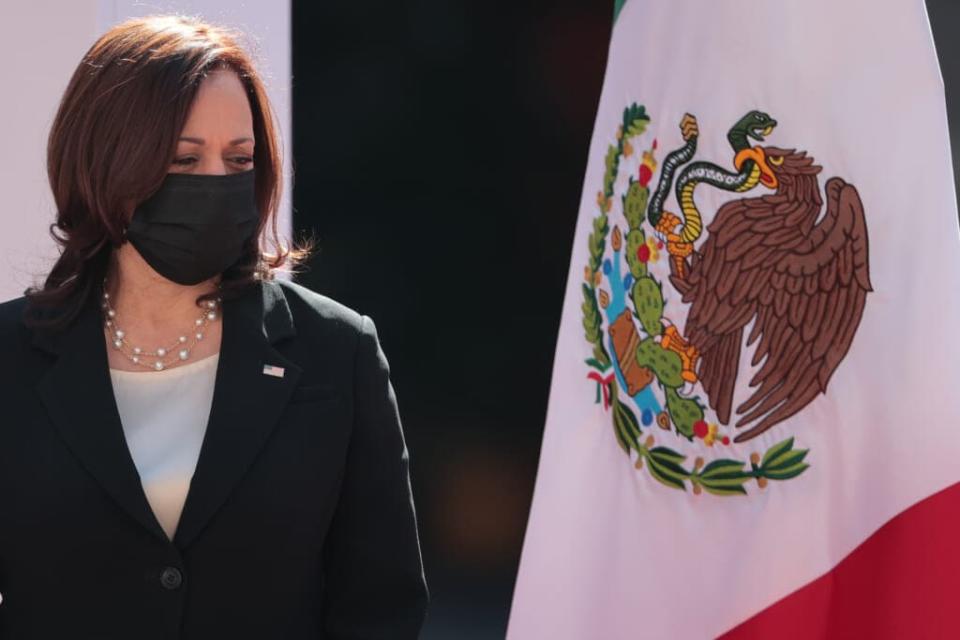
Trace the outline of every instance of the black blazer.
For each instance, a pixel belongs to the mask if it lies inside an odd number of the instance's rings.
[[[0,639],[194,640],[239,639],[397,639],[418,637],[428,600],[408,471],[409,460],[388,367],[371,319],[300,285],[279,279],[255,284],[240,298],[223,301],[222,340],[209,423],[175,537],[169,540],[151,510],[126,443],[112,389],[99,300],[91,300],[67,331],[55,334],[30,330],[21,320],[25,297],[0,303],[0,594]],[[264,364],[284,368],[282,378],[264,374]]]

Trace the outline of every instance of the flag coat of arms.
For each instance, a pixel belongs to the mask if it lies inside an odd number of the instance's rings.
[[[942,81],[923,0],[648,1],[618,1],[605,78],[590,149],[565,295],[537,479],[509,621],[508,640],[620,638],[897,638],[960,637],[951,615],[960,585],[960,392],[960,239]]]

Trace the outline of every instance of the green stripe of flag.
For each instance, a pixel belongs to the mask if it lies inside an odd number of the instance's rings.
[[[627,0],[614,0],[614,23]]]

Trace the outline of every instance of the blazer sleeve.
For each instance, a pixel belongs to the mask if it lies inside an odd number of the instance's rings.
[[[373,320],[364,314],[355,357],[354,376],[354,421],[339,498],[323,548],[324,592],[322,611],[325,637],[338,640],[417,639],[424,620],[429,598],[422,561],[409,473],[409,455],[406,447],[394,391],[389,378],[389,366],[379,341]]]

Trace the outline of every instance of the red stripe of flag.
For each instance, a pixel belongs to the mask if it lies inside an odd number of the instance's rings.
[[[827,573],[750,618],[722,636],[723,640],[778,639],[833,639],[862,638],[871,640],[960,638],[960,487],[958,483],[915,504],[889,521]]]

